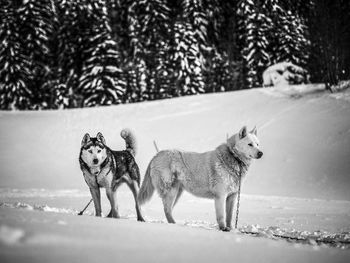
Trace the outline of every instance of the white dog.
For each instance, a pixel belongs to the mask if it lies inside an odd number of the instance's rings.
[[[215,150],[203,153],[185,152],[174,150],[168,150],[160,151],[151,161],[148,166],[138,197],[140,204],[143,204],[150,199],[156,188],[163,202],[165,215],[169,223],[175,223],[172,214],[172,210],[184,190],[196,196],[215,200],[216,217],[220,229],[224,231],[229,231],[231,227],[232,216],[234,203],[238,192],[239,180],[245,176],[252,160],[261,158],[263,154],[259,147],[259,142],[257,136],[257,128],[247,133],[247,128],[243,127],[239,132],[228,139],[227,142],[219,146]]]

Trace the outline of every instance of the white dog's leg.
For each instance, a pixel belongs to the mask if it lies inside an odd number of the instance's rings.
[[[179,187],[178,190],[175,200],[173,204],[173,209],[180,198],[184,190],[184,188],[183,187]]]
[[[172,215],[172,210],[174,202],[178,192],[178,188],[177,187],[173,187],[167,192],[165,196],[162,197],[163,204],[164,206],[164,210],[168,223],[175,223],[175,221]]]
[[[227,228],[225,222],[225,212],[226,196],[220,196],[215,198],[215,206],[217,223],[218,223],[220,230],[225,231],[227,231],[231,230]]]
[[[237,193],[234,193],[230,195],[226,198],[226,224],[227,228],[232,228],[232,220],[234,204],[237,196]]]

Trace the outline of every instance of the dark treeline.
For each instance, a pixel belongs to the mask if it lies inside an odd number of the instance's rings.
[[[350,79],[350,32],[349,28],[350,2],[346,0],[264,0],[236,0],[229,1],[209,0],[37,0],[0,0],[0,109],[47,109],[85,107],[153,100],[201,93],[220,92],[262,86],[262,72],[269,66],[278,62],[288,61],[305,68],[309,72],[312,82],[322,82],[332,85],[343,79]]]

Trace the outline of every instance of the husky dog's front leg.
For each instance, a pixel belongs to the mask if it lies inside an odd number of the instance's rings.
[[[230,195],[226,198],[226,224],[227,228],[231,229],[232,227],[232,220],[234,204],[237,196],[237,193],[234,193]]]
[[[90,192],[92,196],[94,204],[95,210],[95,215],[100,217],[101,215],[101,204],[100,195],[100,191],[99,187],[90,187]]]
[[[229,231],[230,229],[226,227],[225,220],[225,212],[226,196],[217,196],[219,197],[215,197],[215,206],[217,223],[218,223],[220,230],[225,231]]]
[[[106,194],[110,202],[111,208],[110,212],[107,217],[116,218],[120,218],[120,216],[118,210],[117,195],[117,191],[113,191],[112,188],[106,188]]]

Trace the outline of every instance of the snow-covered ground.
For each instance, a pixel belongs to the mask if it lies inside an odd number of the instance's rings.
[[[324,92],[322,86],[304,86],[274,89],[260,89],[187,97],[176,99],[117,106],[59,111],[25,112],[0,112],[0,164],[2,168],[0,186],[0,262],[91,262],[112,260],[118,262],[208,262],[212,261],[223,262],[241,261],[246,262],[348,262],[350,258],[350,161],[350,91],[346,90],[335,94]],[[136,222],[132,195],[125,186],[121,188],[118,197],[123,220],[93,218],[93,205],[87,210],[85,217],[75,215],[89,201],[90,196],[79,168],[78,159],[80,143],[85,131],[94,134],[101,130],[112,149],[124,149],[124,143],[118,134],[123,127],[133,128],[137,137],[139,148],[136,159],[143,174],[148,163],[155,153],[153,139],[160,149],[175,148],[200,152],[211,150],[224,141],[227,135],[237,132],[244,124],[251,128],[256,124],[264,154],[263,158],[254,162],[242,187],[239,226],[240,231],[225,233],[218,231],[215,222],[214,204],[211,200],[199,199],[186,193],[173,212],[178,225],[166,225],[161,202],[156,195],[142,209],[148,223]],[[107,199],[103,195],[103,210],[106,215],[109,208]],[[289,241],[282,236],[290,237]]]

